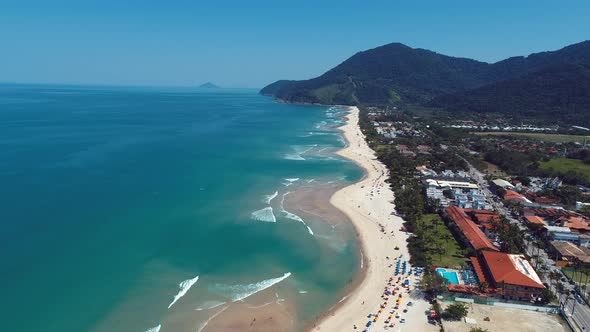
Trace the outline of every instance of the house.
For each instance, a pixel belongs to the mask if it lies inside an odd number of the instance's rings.
[[[491,189],[496,190],[499,188],[501,188],[505,190],[512,190],[514,189],[514,185],[507,181],[502,179],[496,179],[491,181]]]
[[[459,236],[465,245],[476,251],[483,250],[499,251],[491,242],[484,233],[471,219],[465,212],[464,210],[455,206],[450,206],[445,209],[445,212],[452,222],[451,227]]]
[[[545,287],[531,264],[525,259],[524,255],[516,255],[493,251],[482,251],[480,255],[471,259],[477,276],[480,282],[485,281],[492,287],[497,289],[498,293],[507,299],[523,301],[534,301],[539,297],[541,292]]]
[[[587,247],[578,246],[570,242],[564,241],[552,241],[550,246],[552,253],[556,256],[558,260],[566,261],[570,263],[577,259],[586,265],[590,265],[590,249],[586,248]]]
[[[506,190],[506,192],[504,195],[503,199],[507,201],[522,203],[531,203],[530,200],[529,200],[520,194],[512,190]]]
[[[527,223],[531,225],[535,225],[546,226],[547,224],[547,222],[542,218],[538,216],[525,216],[524,219]]]

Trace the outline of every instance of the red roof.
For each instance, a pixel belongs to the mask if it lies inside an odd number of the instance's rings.
[[[524,256],[520,255],[513,255],[499,252],[483,251],[482,253],[484,261],[488,268],[495,283],[497,284],[501,283],[519,286],[538,288],[545,288],[534,270],[530,264],[522,265],[516,260],[524,260]],[[519,264],[520,269],[514,264]]]
[[[517,200],[523,202],[525,201],[524,197],[518,193],[512,190],[506,190],[506,192],[503,198],[505,199],[503,200]]]
[[[498,250],[490,241],[486,236],[477,226],[465,213],[463,210],[455,206],[451,206],[445,209],[446,212],[455,223],[467,239],[473,248],[477,250],[483,249]]]
[[[563,226],[571,229],[578,230],[590,231],[590,224],[585,220],[581,217],[570,217],[567,221],[563,223]]]
[[[543,218],[536,216],[525,216],[525,218],[529,223],[534,224],[547,225],[547,224]]]
[[[476,257],[470,257],[470,259],[477,277],[477,278],[480,282],[485,281],[488,285],[492,285],[486,276],[480,263],[480,260]]]
[[[500,221],[500,216],[493,214],[480,214],[478,213],[474,215],[474,216],[478,224],[487,223],[489,223],[493,221]]]

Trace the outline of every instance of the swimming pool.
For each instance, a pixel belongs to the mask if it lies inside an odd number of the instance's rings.
[[[437,268],[436,271],[438,273],[444,278],[449,281],[450,284],[460,284],[458,276],[456,272],[449,271],[445,271],[447,270],[442,268]]]

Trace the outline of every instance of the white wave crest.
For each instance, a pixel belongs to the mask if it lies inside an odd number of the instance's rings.
[[[222,305],[226,303],[227,302],[217,301],[209,301],[205,302],[195,309],[197,311],[208,310],[213,309]]]
[[[285,178],[285,180],[291,183],[295,182],[301,179],[297,178]]]
[[[227,288],[231,293],[231,300],[234,302],[243,300],[259,292],[269,288],[277,284],[291,276],[291,272],[286,272],[283,276],[271,279],[261,281],[257,283],[245,285],[238,285],[228,286]]]
[[[271,195],[265,195],[265,196],[264,200],[266,204],[270,204],[272,200],[278,196],[278,191],[274,191],[276,192]]]
[[[161,328],[161,324],[158,325],[147,330],[144,332],[159,332]]]
[[[168,308],[172,307],[177,301],[187,293],[192,286],[196,283],[199,278],[199,276],[194,277],[196,278],[188,279],[180,283],[179,286],[180,290],[177,295],[174,296],[173,301],[169,304]]]
[[[309,234],[311,235],[315,235],[314,234],[312,230],[306,223],[302,218],[295,214],[289,212],[283,209],[282,212],[284,213],[285,217],[299,222],[303,223],[307,229]]]
[[[271,222],[276,222],[276,219],[274,215],[272,207],[267,207],[256,211],[251,214],[251,218],[258,221]]]

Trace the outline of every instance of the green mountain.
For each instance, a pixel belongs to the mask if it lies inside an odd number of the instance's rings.
[[[590,64],[590,41],[572,45],[556,51],[538,53],[523,57],[514,57],[492,64],[464,58],[451,57],[427,50],[412,48],[399,43],[393,43],[355,54],[345,61],[317,78],[301,81],[278,81],[262,89],[261,93],[287,102],[355,105],[362,104],[401,104],[408,103],[427,104],[434,98],[478,88],[493,83],[517,78],[553,65],[566,64]]]
[[[590,65],[576,64],[566,64],[550,66],[517,78],[498,82],[467,91],[435,97],[428,105],[458,112],[484,112],[507,113],[513,116],[524,118],[536,118],[542,120],[549,120],[553,123],[562,122],[587,126],[590,125],[590,76]]]

